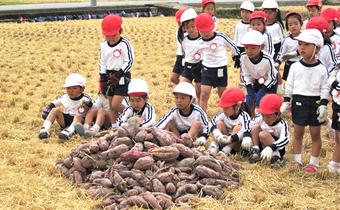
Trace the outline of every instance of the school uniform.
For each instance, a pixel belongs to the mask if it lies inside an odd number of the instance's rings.
[[[117,125],[120,126],[128,121],[129,118],[134,117],[139,117],[137,118],[143,117],[144,119],[144,121],[140,123],[140,127],[150,127],[154,125],[156,116],[155,111],[151,104],[149,103],[145,103],[145,105],[141,110],[137,111],[133,109],[131,105],[124,109],[123,113],[121,114],[117,120]]]
[[[99,72],[102,78],[106,78],[107,81],[110,88],[109,88],[108,92],[108,96],[118,95],[123,96],[127,96],[128,86],[131,76],[130,70],[134,62],[134,50],[132,46],[127,39],[121,37],[119,41],[115,45],[111,45],[106,41],[101,41],[101,48]],[[124,74],[120,79],[119,84],[116,88],[112,85],[110,86],[109,77],[119,71]]]
[[[332,107],[333,112],[332,115],[332,128],[336,130],[340,131],[340,116],[339,118],[340,112],[340,84],[338,84],[334,89],[332,92],[332,96],[333,100]],[[340,81],[340,75],[338,72],[336,76],[336,81]]]
[[[307,64],[301,60],[292,64],[290,70],[285,87],[284,101],[289,102],[292,98],[292,117],[293,123],[302,126],[318,126],[324,123],[318,123],[316,111],[320,105],[327,105],[329,98],[328,76],[328,72],[327,68],[323,63],[318,60],[315,64]]]
[[[177,29],[176,34],[177,51],[176,54],[176,61],[174,66],[172,72],[182,75],[184,67],[183,62],[183,61],[182,44],[179,42],[178,37],[178,31]]]
[[[266,31],[270,33],[271,34],[274,47],[274,55],[273,57],[275,61],[279,52],[281,47],[281,43],[285,35],[283,26],[282,25],[279,21],[277,21],[271,24],[267,24],[266,29]]]
[[[214,31],[216,29],[218,22],[218,20],[216,16],[214,15],[212,15],[213,21],[215,25]]]
[[[283,62],[282,57],[284,55],[288,53],[297,52],[298,55],[296,57],[289,59],[285,61],[284,70],[282,77],[283,80],[287,80],[287,79],[289,72],[290,67],[294,62],[298,61],[302,58],[301,55],[298,54],[298,40],[295,40],[291,33],[283,39],[281,47],[277,57],[276,62],[280,64]]]
[[[263,119],[262,114],[258,114],[250,123],[250,126],[257,124],[260,126],[262,131],[266,131],[270,133],[275,140],[275,142],[274,142],[270,145],[269,146],[273,151],[278,150],[280,154],[280,155],[282,159],[285,153],[285,146],[289,143],[290,135],[289,130],[289,126],[287,122],[281,118],[275,122],[271,125],[268,125]]]
[[[320,60],[323,64],[325,64],[327,68],[329,73],[330,73],[337,68],[338,64],[338,56],[336,55],[334,50],[332,46],[328,44],[324,44],[324,45],[316,55],[315,54],[316,59]]]
[[[339,56],[340,46],[340,34],[339,34],[336,32],[334,32],[330,37],[332,44],[332,46],[336,55]]]
[[[200,36],[199,41],[199,47],[202,53],[202,63],[203,67],[202,74],[202,79],[201,84],[216,87],[223,87],[227,86],[227,81],[228,79],[227,74],[227,70],[228,58],[226,48],[228,48],[232,51],[232,55],[239,55],[239,50],[234,42],[228,37],[224,34],[220,32],[214,32],[213,38],[205,39]]]
[[[275,52],[275,50],[273,40],[271,34],[269,32],[265,31],[263,34],[265,42],[265,45],[263,51],[268,53],[272,58],[274,58]]]
[[[191,81],[191,83],[194,79],[196,83],[200,83],[201,81],[202,62],[201,59],[201,51],[199,47],[198,41],[201,36],[199,35],[195,38],[190,38],[188,34],[187,36],[185,36],[182,42],[182,49],[185,62],[184,69],[182,75],[184,77]]]
[[[244,52],[244,46],[242,44],[242,39],[244,34],[250,30],[251,30],[250,23],[246,23],[242,20],[238,22],[237,22],[235,26],[234,34],[233,39],[234,43],[236,44],[240,51],[240,53]]]
[[[178,130],[180,134],[186,133],[190,130],[191,126],[191,124],[195,121],[200,121],[202,125],[202,136],[208,138],[210,134],[209,129],[209,124],[208,119],[206,114],[199,106],[192,104],[190,105],[191,111],[187,114],[182,113],[182,112],[176,105],[156,123],[155,126],[164,129],[167,124],[171,121],[173,124]]]
[[[305,21],[304,19],[303,24],[301,28],[301,32],[304,32],[302,31],[306,30],[306,26],[309,20],[309,19],[306,20]]]
[[[250,132],[251,132],[250,123],[251,118],[247,112],[243,111],[240,112],[239,115],[234,118],[232,117],[228,117],[221,111],[218,115],[213,117],[209,124],[209,128],[210,132],[217,128],[217,122],[219,121],[223,121],[226,126],[228,134],[231,134],[235,126],[240,125],[242,126],[241,130],[231,136],[231,142],[237,142],[241,140],[246,136],[251,137]]]

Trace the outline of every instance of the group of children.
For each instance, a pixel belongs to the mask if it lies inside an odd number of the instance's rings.
[[[47,138],[50,134],[49,130],[55,119],[64,130],[59,134],[59,139],[67,139],[75,132],[82,136],[90,137],[96,134],[102,127],[106,128],[124,125],[130,117],[137,116],[142,127],[155,126],[170,131],[183,138],[196,139],[195,146],[205,145],[210,134],[214,137],[207,151],[211,153],[223,152],[228,155],[243,150],[251,152],[249,161],[253,163],[262,160],[269,160],[271,165],[284,165],[285,146],[289,143],[289,126],[281,117],[281,113],[285,115],[291,111],[294,128],[293,147],[294,159],[292,166],[302,168],[302,141],[306,126],[309,126],[312,142],[312,152],[310,161],[305,168],[305,172],[316,172],[318,168],[318,158],[321,148],[321,125],[325,125],[331,131],[335,130],[336,149],[328,168],[330,172],[340,173],[339,165],[340,159],[339,133],[340,127],[339,120],[340,106],[338,65],[339,49],[337,41],[331,42],[332,38],[339,36],[334,30],[340,15],[331,9],[321,13],[322,3],[317,0],[310,0],[306,5],[309,12],[314,15],[316,8],[321,17],[312,17],[308,22],[303,22],[302,14],[293,10],[285,15],[286,28],[291,33],[285,37],[280,12],[276,0],[264,0],[262,7],[263,11],[255,11],[253,3],[248,1],[241,3],[241,12],[242,20],[235,25],[234,42],[222,32],[215,32],[218,19],[214,16],[215,8],[215,0],[202,0],[203,13],[198,15],[194,9],[181,9],[175,14],[179,27],[176,36],[178,43],[177,59],[170,80],[176,84],[173,93],[176,105],[156,123],[154,109],[148,101],[149,93],[147,83],[140,79],[131,79],[130,69],[133,65],[134,51],[129,41],[120,36],[123,32],[121,17],[109,14],[102,22],[102,30],[106,40],[101,43],[99,93],[94,103],[89,95],[83,93],[85,86],[85,78],[78,74],[70,74],[65,81],[66,93],[45,108],[42,115],[45,120],[38,138]],[[235,68],[240,67],[240,77],[247,90],[246,96],[240,88],[227,88],[227,65],[228,61],[226,47],[232,51]],[[217,87],[220,98],[218,106],[224,109],[209,122],[206,113],[208,101],[212,87]],[[329,100],[330,87],[332,88],[333,104],[333,113],[332,120],[328,118],[327,104]],[[282,79],[279,68],[282,61],[286,61]],[[62,105],[66,108],[64,113],[55,107]],[[285,100],[277,95],[277,91],[281,91]],[[284,89],[281,79],[286,80]],[[129,103],[123,103],[127,96]],[[195,88],[191,83],[195,79]]]

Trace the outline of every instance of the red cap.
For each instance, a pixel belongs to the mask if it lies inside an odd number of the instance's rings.
[[[215,25],[212,16],[206,13],[202,13],[198,15],[194,20],[196,27],[198,30],[203,32],[212,31],[215,27]]]
[[[201,4],[202,6],[202,8],[205,4],[210,3],[214,3],[215,5],[215,1],[213,0],[202,0]]]
[[[120,16],[112,14],[110,14],[103,19],[102,24],[102,32],[104,36],[111,36],[115,35],[119,32],[122,27],[122,19]]]
[[[328,9],[324,9],[320,16],[324,18],[328,21],[332,21],[333,20],[337,22],[339,19],[339,13],[333,8],[326,8]]]
[[[323,6],[321,1],[319,0],[309,0],[307,4],[306,3],[306,7],[311,6],[318,6],[321,10],[322,6]]]
[[[320,31],[321,33],[325,33],[328,30],[329,24],[325,18],[318,16],[320,17],[314,17],[309,20],[306,25],[306,29],[316,29]]]
[[[340,15],[340,6],[337,11]]]
[[[245,98],[245,94],[243,92],[240,88],[233,87],[233,88],[226,89],[223,93],[221,97],[220,101],[218,105],[220,107],[230,107],[236,104],[244,102]]]
[[[101,87],[100,84],[101,78],[99,76],[99,92],[102,93]]]
[[[291,11],[289,12],[285,15],[285,19],[286,18],[290,15],[296,14],[300,16],[302,21],[303,21],[303,17],[301,12],[295,11]]]
[[[175,18],[176,16],[176,22],[181,22],[181,20],[180,20],[182,15],[184,12],[185,11],[189,8],[183,8],[179,9],[176,13]]]
[[[279,95],[275,94],[267,94],[262,98],[260,102],[259,107],[257,110],[258,113],[267,114],[281,113],[280,112],[280,108],[283,102],[282,98]]]
[[[266,20],[267,16],[263,11],[255,11],[249,16],[249,20],[258,18],[262,18],[262,19]]]

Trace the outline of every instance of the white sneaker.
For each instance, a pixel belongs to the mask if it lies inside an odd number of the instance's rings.
[[[39,134],[39,138],[42,139],[48,138],[50,135],[49,131],[43,127],[43,129],[42,127]]]
[[[70,135],[69,131],[65,130],[64,130],[59,134],[59,138],[65,140],[69,140]]]
[[[336,174],[340,174],[340,168],[331,166],[332,165],[328,165],[326,171],[327,169],[329,173]]]

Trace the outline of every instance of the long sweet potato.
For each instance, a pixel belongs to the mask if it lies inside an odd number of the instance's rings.
[[[135,163],[133,167],[136,169],[141,170],[146,170],[151,168],[154,164],[154,160],[151,156],[147,156],[145,157],[139,158]]]
[[[95,184],[105,187],[109,188],[112,187],[112,181],[111,183],[110,179],[106,178],[96,178],[98,179],[94,179],[93,182]]]
[[[82,174],[78,171],[74,171],[73,173],[74,181],[78,187],[83,183],[83,178]]]
[[[168,184],[166,183],[172,182],[174,175],[173,173],[167,172],[162,172],[164,173],[157,174],[154,178],[158,180],[163,184]]]
[[[180,153],[176,147],[172,146],[163,146],[161,147],[153,148],[148,151],[156,160],[161,160],[166,162],[170,162],[176,160],[179,156]]]
[[[196,167],[195,170],[198,175],[203,178],[221,178],[221,174],[212,169],[207,167],[203,165],[200,165]]]
[[[154,209],[158,210],[162,210],[162,208],[159,204],[156,198],[153,194],[148,191],[146,191],[143,196],[144,200],[147,201],[150,206]]]
[[[103,178],[104,174],[104,172],[102,171],[92,171],[92,172],[89,179],[90,182],[94,182],[92,181],[99,178]]]
[[[166,193],[166,191],[164,186],[158,179],[154,179],[153,178],[152,183],[153,192],[159,192]]]
[[[140,131],[135,135],[134,140],[137,142],[144,142],[146,138],[146,136],[148,133],[147,131],[143,130]]]
[[[81,159],[77,157],[73,157],[73,163],[76,170],[84,174],[85,176],[87,173],[87,171],[84,167],[81,162]]]
[[[167,132],[167,131],[160,129],[156,127],[152,127],[152,133],[154,137],[157,141],[160,146],[168,146],[174,144],[172,143],[176,143],[176,140],[172,139],[170,135]]]
[[[87,192],[87,194],[93,197],[103,197],[107,196],[114,193],[113,192],[113,191],[107,188],[100,186],[92,186]]]
[[[148,141],[145,141],[144,144],[145,151],[148,151],[153,148],[158,147],[160,147],[156,144]]]
[[[198,192],[198,187],[194,184],[186,184],[186,185],[179,187],[176,192],[175,197],[177,198],[183,195],[184,194],[197,194]]]
[[[180,156],[184,157],[185,158],[193,158],[194,156],[194,154],[192,150],[188,147],[182,144],[181,144],[176,143],[172,145],[174,146],[179,150],[180,154]]]
[[[148,204],[142,197],[138,196],[130,196],[132,197],[128,197],[127,200],[127,204],[131,206],[135,206],[144,208],[148,208]]]
[[[120,155],[120,160],[123,161],[128,161],[135,162],[140,158],[144,157],[151,156],[151,154],[147,152],[131,151],[132,150],[125,152]]]
[[[202,189],[204,195],[214,197],[212,198],[220,199],[223,195],[223,191],[219,189],[215,186],[209,185],[205,185]]]
[[[196,161],[194,162],[193,166],[203,165],[214,170],[215,171],[220,173],[222,170],[222,168],[219,162],[219,161],[212,157],[208,155],[204,155],[199,157],[198,157]]]
[[[192,194],[188,194],[181,196],[176,199],[175,202],[176,203],[186,203],[188,202],[196,199],[196,195]]]
[[[185,158],[183,159],[177,163],[176,167],[192,167],[192,165],[195,161],[195,159],[193,158]]]
[[[128,133],[130,138],[133,139],[134,139],[139,130],[139,124],[138,117],[132,117],[128,119],[127,124],[128,122],[127,129]]]
[[[115,159],[119,157],[121,157],[119,156],[125,152],[129,151],[129,147],[128,146],[124,144],[120,144],[101,153],[102,157],[102,158],[107,159]]]

